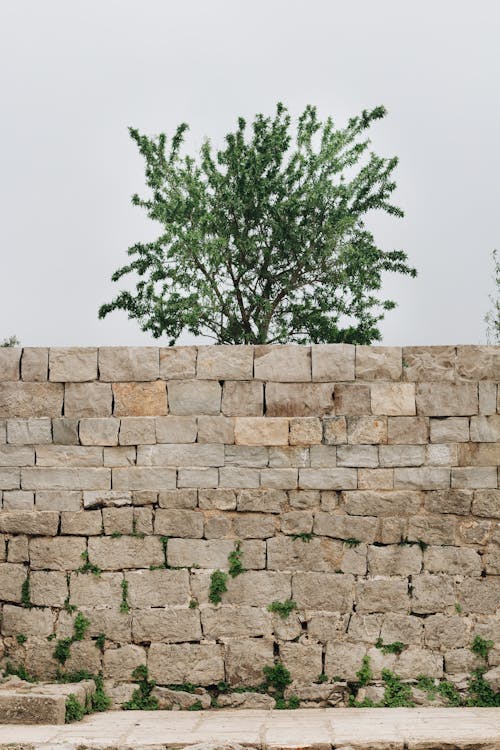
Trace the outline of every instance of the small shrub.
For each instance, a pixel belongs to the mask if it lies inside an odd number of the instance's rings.
[[[95,691],[91,698],[92,704],[92,710],[96,712],[101,712],[105,711],[110,708],[111,703],[111,699],[105,692],[103,683],[103,679],[101,675],[98,675],[93,678],[96,686],[96,690]]]
[[[28,575],[23,582],[21,589],[21,602],[24,608],[28,608],[32,607],[30,596],[30,581]]]
[[[100,633],[96,638],[95,643],[96,646],[101,652],[104,651],[105,645],[105,640],[106,638],[104,633]]]
[[[282,619],[287,619],[293,610],[297,609],[297,603],[291,599],[288,599],[283,602],[275,601],[268,605],[267,610],[274,613],[278,613]]]
[[[361,541],[356,538],[352,537],[344,540],[344,543],[350,548],[354,548],[360,545]]]
[[[196,700],[194,703],[189,706],[187,710],[190,711],[196,711],[201,710],[204,708],[203,707],[200,700]]]
[[[312,533],[302,533],[298,534],[292,535],[292,538],[294,541],[299,539],[306,543],[310,541],[313,538],[314,534]]]
[[[487,660],[489,651],[493,648],[494,644],[492,640],[485,640],[480,635],[476,635],[470,649],[473,653]]]
[[[151,695],[156,683],[148,678],[148,669],[146,665],[141,665],[133,670],[132,675],[133,679],[138,683],[137,689],[133,692],[131,700],[122,705],[124,710],[158,710],[158,701],[155,697]]]
[[[74,623],[74,630],[73,641],[80,641],[84,639],[86,631],[90,625],[90,620],[87,619],[83,614],[79,612],[76,617]]]
[[[16,634],[16,639],[18,643],[18,644],[23,645],[27,640],[27,636],[23,634],[18,634],[17,636]]]
[[[128,593],[128,582],[125,578],[121,582],[121,592],[120,613],[127,613],[131,610],[127,599]]]
[[[382,640],[378,639],[376,643],[376,647],[381,650],[383,654],[401,654],[406,647],[404,643],[398,641],[388,644],[383,644]]]
[[[208,597],[211,603],[218,604],[222,601],[222,594],[227,591],[227,586],[228,574],[219,570],[215,570],[211,575],[209,591]]]
[[[241,561],[242,555],[241,546],[240,542],[237,542],[234,550],[230,552],[228,556],[229,566],[229,573],[233,578],[236,577],[245,571]]]
[[[280,662],[276,662],[273,666],[265,666],[263,670],[265,679],[265,687],[267,691],[271,687],[278,698],[282,698],[286,688],[291,682],[291,678],[289,670]]]
[[[85,574],[91,573],[97,577],[101,576],[101,569],[96,565],[92,564],[89,560],[89,555],[87,550],[81,553],[84,564],[78,568],[76,572],[80,573]]]
[[[65,721],[66,723],[70,723],[75,721],[79,721],[85,716],[86,712],[86,707],[81,704],[77,699],[74,694],[71,693],[66,700]]]
[[[472,676],[469,680],[468,689],[468,693],[466,703],[467,706],[476,707],[500,707],[500,692],[495,692],[484,678],[484,669],[478,669],[473,672]]]
[[[356,674],[360,686],[364,686],[368,684],[372,680],[373,676],[371,669],[370,662],[370,657],[367,655],[365,655],[362,660],[362,665],[360,669]]]
[[[412,707],[414,704],[411,699],[412,697],[410,685],[402,682],[400,678],[389,670],[385,669],[382,672],[382,677],[385,684],[384,699],[384,705],[388,707]]]

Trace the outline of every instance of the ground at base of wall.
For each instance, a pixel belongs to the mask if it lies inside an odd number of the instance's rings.
[[[321,709],[302,711],[225,710],[216,712],[129,712],[113,711],[89,716],[76,726],[0,726],[0,750],[45,750],[56,746],[61,750],[97,750],[101,748],[108,750],[158,750],[168,748],[199,750],[237,750],[241,747],[259,750],[284,750],[302,748],[309,750],[417,750],[500,750],[500,709],[464,708],[418,708],[414,709],[396,708],[392,709]]]

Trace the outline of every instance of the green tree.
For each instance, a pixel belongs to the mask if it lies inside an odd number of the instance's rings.
[[[363,222],[368,212],[378,210],[399,218],[404,213],[391,202],[397,158],[386,159],[368,152],[369,142],[364,132],[386,113],[382,106],[350,119],[345,128],[336,128],[331,117],[320,123],[314,106],[308,106],[299,118],[294,139],[290,133],[291,119],[285,106],[278,104],[273,118],[256,115],[249,135],[245,119],[239,118],[237,130],[226,135],[225,146],[214,155],[209,140],[204,141],[198,158],[180,154],[187,125],[181,124],[167,147],[166,134],[150,138],[131,128],[130,133],[146,163],[146,181],[151,194],[144,199],[135,194],[131,200],[162,226],[160,236],[154,242],[134,244],[127,252],[133,260],[112,274],[113,282],[131,273],[136,281],[136,292],[121,290],[112,302],[101,306],[98,317],[103,318],[113,310],[123,310],[156,338],[166,334],[173,345],[183,330],[213,338],[217,343],[332,342],[368,343],[381,338],[377,324],[396,303],[378,297],[384,271],[416,276],[402,250],[383,251]]]
[[[0,347],[4,348],[9,347],[15,347],[20,345],[20,342],[15,335],[10,336],[4,339],[0,343]]]
[[[493,276],[496,290],[495,294],[490,295],[489,298],[492,306],[490,310],[485,316],[485,320],[487,328],[487,342],[493,344],[500,344],[500,262],[497,250],[494,250],[492,254],[494,268],[494,272]]]

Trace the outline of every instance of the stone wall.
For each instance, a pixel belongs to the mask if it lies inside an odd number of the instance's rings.
[[[36,677],[53,678],[58,670],[103,672],[108,685],[130,682],[133,668],[144,663],[159,686],[189,682],[201,686],[225,681],[236,687],[259,685],[263,668],[279,660],[290,670],[296,694],[314,699],[324,688],[317,678],[354,681],[366,654],[376,681],[385,667],[406,679],[423,675],[459,682],[484,661],[469,650],[475,635],[496,643],[488,653],[489,669],[500,664],[500,392],[500,348],[465,346],[389,348],[340,345],[305,346],[0,349],[0,608],[1,614],[0,665],[22,666]],[[214,570],[228,571],[232,559],[234,574],[240,561],[246,572],[228,577],[218,605],[209,601]],[[91,622],[80,641],[72,635],[78,612]],[[271,602],[294,602],[288,618],[267,609]],[[54,659],[55,646],[68,638],[68,660]],[[380,646],[402,643],[398,654]]]

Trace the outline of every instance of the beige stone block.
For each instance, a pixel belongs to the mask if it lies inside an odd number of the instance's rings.
[[[457,360],[456,369],[459,377],[471,380],[497,380],[500,369],[500,346],[486,346],[468,345],[468,346],[457,346]]]
[[[90,621],[88,635],[95,638],[103,633],[109,641],[116,643],[130,643],[132,638],[131,631],[131,615],[127,613],[121,613],[119,610],[119,605],[105,609],[88,609],[84,610],[85,615]]]
[[[487,466],[491,467],[500,465],[500,441],[496,443],[469,443],[458,445],[458,462],[460,466]]]
[[[30,566],[32,570],[59,570],[64,571],[71,570],[75,570],[83,565],[82,555],[86,549],[86,542],[84,538],[76,537],[37,537],[30,539],[29,543],[30,555]]]
[[[0,414],[2,418],[13,418],[57,417],[62,415],[64,391],[64,386],[58,383],[0,382]]]
[[[7,562],[12,563],[23,563],[29,561],[29,537],[23,534],[20,534],[15,536],[11,536],[8,543],[8,547]]]
[[[46,637],[52,634],[54,625],[54,616],[49,608],[40,609],[36,608],[31,609],[5,604],[3,607],[3,614],[1,627],[1,631],[4,636],[15,636],[19,634],[23,634],[27,636],[33,636]]]
[[[308,541],[287,536],[278,536],[267,540],[267,566],[268,570],[289,571],[333,572],[339,569],[343,551],[342,543],[338,540],[313,538]]]
[[[295,490],[288,493],[289,501],[291,507],[299,510],[310,509],[316,509],[319,507],[320,499],[320,495],[319,491],[309,490],[311,491],[299,490]],[[331,493],[336,498],[336,493]]]
[[[478,383],[479,395],[479,414],[484,415],[493,415],[496,413],[497,399],[497,384],[492,382],[481,381]]]
[[[349,539],[353,538],[366,543],[374,543],[377,531],[377,519],[373,517],[359,517],[347,515],[335,515],[328,512],[319,511],[315,513],[313,530],[315,534],[322,536],[327,536],[338,539]]]
[[[169,540],[167,554],[168,564],[173,567],[197,567],[213,569],[219,568],[228,570],[228,556],[234,549],[234,540],[228,540],[212,539],[208,540],[175,538]],[[259,542],[242,543],[242,550],[244,557],[244,564],[246,568],[261,566],[251,566],[251,556],[255,557],[256,545],[262,545],[262,549],[265,549],[265,542]],[[245,557],[245,548],[250,554],[250,558]]]
[[[135,491],[131,493],[132,497],[132,504],[135,506],[150,506],[154,505],[158,502],[160,493],[150,490],[143,490],[141,491]]]
[[[198,348],[197,371],[197,377],[206,380],[250,380],[253,376],[253,346],[241,345],[214,345],[210,346],[202,346]]]
[[[245,489],[237,494],[237,505],[238,511],[249,511],[269,513],[280,513],[287,501],[287,496],[284,491],[275,489],[263,489]]]
[[[297,487],[298,475],[298,470],[291,468],[282,468],[280,469],[262,469],[260,473],[260,483],[263,488],[278,489],[294,489]]]
[[[156,432],[155,419],[151,417],[125,417],[120,420],[119,441],[120,445],[127,446],[142,444],[152,444],[156,443]]]
[[[221,402],[221,387],[218,381],[208,380],[187,380],[183,381],[172,381],[167,384],[170,413],[176,415],[193,415],[197,414],[216,415],[220,414]]]
[[[177,489],[175,490],[165,490],[159,493],[158,501],[161,508],[181,508],[188,509],[195,508],[197,504],[197,489]]]
[[[111,470],[106,468],[55,468],[29,467],[21,470],[21,483],[23,489],[46,490],[75,490],[84,487],[89,490],[109,489],[111,485]]]
[[[271,614],[264,609],[242,605],[235,607],[222,604],[216,608],[209,607],[201,609],[201,619],[204,637],[209,640],[214,640],[230,638],[271,637],[272,633]]]
[[[234,534],[240,539],[249,539],[253,538],[258,539],[263,539],[271,537],[276,533],[277,527],[277,519],[272,514],[241,514],[234,516],[232,527],[234,527]],[[223,520],[219,518],[207,519],[207,524],[209,520]],[[208,536],[207,531],[205,527],[205,536]]]
[[[379,522],[379,528],[377,536],[377,541],[383,544],[396,544],[407,538],[408,534],[407,532],[408,518],[402,517],[382,517]]]
[[[455,536],[455,520],[452,516],[420,515],[417,514],[410,517],[408,531],[408,538],[412,541],[421,541],[427,544],[437,544],[450,545],[454,544]]]
[[[48,348],[36,347],[24,347],[21,360],[21,376],[23,381],[42,382],[48,380]]]
[[[307,629],[308,637],[324,643],[333,640],[337,640],[344,632],[349,622],[349,626],[357,616],[356,614],[350,615],[342,615],[330,612],[315,612],[309,611],[307,614]]]
[[[392,469],[383,468],[366,469],[360,468],[358,471],[358,488],[361,490],[378,490],[393,489],[394,485],[394,474]]]
[[[421,445],[382,445],[379,447],[380,467],[418,467],[424,465],[426,454],[425,447]]]
[[[197,435],[197,421],[195,417],[187,416],[174,416],[170,415],[163,417],[157,417],[155,421],[156,425],[156,442],[169,444],[174,443],[195,443]]]
[[[300,449],[283,446],[276,448],[269,448],[262,446],[228,445],[225,448],[225,463],[227,466],[258,467],[266,467],[269,462],[270,449],[273,455],[277,452],[286,451],[286,460],[277,462],[276,466],[288,466],[295,465],[297,458],[297,454]],[[293,458],[288,459],[288,453],[289,449],[293,454]],[[275,466],[274,463],[269,465]],[[281,452],[278,456],[281,457]]]
[[[148,655],[148,665],[150,677],[159,684],[182,684],[188,682],[198,685],[206,685],[215,684],[225,678],[222,646],[218,644],[170,644],[152,643]]]
[[[498,608],[498,603],[500,599],[500,578],[497,576],[489,576],[485,578],[467,578],[457,583],[458,600],[465,614],[494,614]]]
[[[437,614],[426,617],[423,621],[425,645],[429,648],[437,650],[448,650],[463,647],[471,641],[469,630],[470,626],[466,618],[455,616],[450,616],[441,614]]]
[[[309,534],[312,532],[313,522],[313,516],[310,512],[299,510],[296,510],[281,514],[281,530],[283,534],[292,535]]]
[[[417,411],[418,415],[439,416],[463,416],[478,414],[478,391],[477,384],[471,383],[450,384],[446,383],[418,383],[416,387],[416,395]]]
[[[412,578],[412,588],[411,611],[418,614],[425,614],[442,613],[455,604],[454,578],[448,575],[423,573]]]
[[[303,445],[318,444],[322,442],[322,433],[323,433],[321,420],[316,417],[298,417],[290,420],[290,432],[289,439],[290,445]]]
[[[61,347],[55,348],[51,347],[49,351],[49,380],[55,382],[79,382],[92,381],[97,379],[97,348],[91,347]]]
[[[356,379],[363,380],[400,380],[402,376],[402,351],[401,347],[368,346],[356,346]]]
[[[180,346],[174,347],[159,348],[159,359],[160,377],[165,380],[195,378],[196,374],[196,370],[197,348],[193,346]]]
[[[443,467],[424,466],[415,468],[395,468],[394,475],[394,485],[396,489],[421,490],[426,490],[445,489],[450,487],[450,473],[454,471]]]
[[[216,488],[219,483],[223,485],[222,481],[219,482],[219,471],[215,468],[180,468],[178,471],[177,486],[180,488]]]
[[[88,541],[89,560],[103,570],[120,570],[124,568],[147,568],[151,565],[160,565],[164,563],[163,547],[160,539],[156,537],[141,537],[123,536],[118,538],[106,537],[90,537]]]
[[[423,626],[424,623],[421,618],[397,613],[385,613],[380,633],[380,637],[384,644],[390,644],[398,641],[407,644],[411,644],[420,645],[422,640]]]
[[[343,415],[338,417],[328,417],[323,420],[323,440],[328,445],[337,445],[347,443],[347,426],[346,419]]]
[[[342,445],[337,447],[337,466],[373,468],[378,467],[379,462],[378,453],[378,446],[372,445]]]
[[[74,418],[57,418],[52,420],[52,435],[54,444],[69,445],[79,445],[79,420]]]
[[[311,348],[307,346],[287,345],[261,345],[255,347],[254,374],[255,379],[282,382],[306,382],[311,380]]]
[[[29,466],[34,464],[34,449],[30,446],[4,445],[0,445],[0,466],[12,467],[23,466]]]
[[[275,707],[275,699],[268,695],[251,692],[239,692],[224,694],[218,696],[218,705],[222,708],[257,709],[268,710]]]
[[[52,442],[52,435],[51,420],[48,418],[41,418],[37,419],[17,419],[7,420],[7,442],[11,444],[23,445],[36,444],[47,444]]]
[[[452,443],[467,442],[469,439],[469,419],[466,417],[452,417],[448,418],[444,418],[430,419],[430,439],[431,443]]]
[[[264,447],[264,451],[269,451],[268,456],[268,460],[263,453],[260,465],[264,467],[268,464],[271,469],[305,467],[310,465],[310,448],[303,446],[293,446],[272,446],[268,449]],[[326,446],[313,445],[311,449],[317,450]]]
[[[223,383],[222,402],[222,411],[225,416],[263,416],[263,400],[264,386],[262,382],[250,380],[251,381],[227,381]]]
[[[489,540],[492,529],[492,523],[485,519],[468,519],[464,520],[460,519],[458,526],[458,544],[470,544],[485,545]],[[499,528],[496,524],[497,530]]]
[[[301,683],[313,683],[322,672],[322,648],[321,644],[311,643],[306,642],[304,643],[290,643],[280,644],[279,650],[280,660],[289,671],[292,680]]]
[[[415,405],[415,383],[373,383],[371,387],[371,407],[372,413],[379,415],[398,416],[410,416],[416,414]]]
[[[99,447],[65,446],[50,445],[36,447],[36,465],[42,467],[98,467],[103,465],[103,449]]]
[[[114,382],[125,381],[155,381],[159,376],[159,349],[155,347],[99,347],[99,380],[104,381]]]
[[[311,346],[312,362],[312,380],[318,382],[329,382],[354,380],[355,376],[355,346],[347,344],[314,344]]]
[[[428,441],[429,431],[428,420],[424,417],[388,417],[388,444],[413,444],[411,445],[426,444]]]
[[[83,504],[85,509],[104,507],[120,507],[132,504],[132,493],[128,491],[107,490],[109,491],[83,491]]]
[[[0,381],[18,381],[20,372],[20,362],[22,351],[22,349],[17,347],[0,347]]]
[[[500,414],[496,414],[489,416],[472,416],[470,422],[470,440],[477,443],[494,443],[500,441]]]
[[[104,447],[103,452],[103,463],[105,467],[124,467],[136,465],[136,450],[135,446],[120,446],[118,447]]]
[[[220,444],[205,444],[194,443],[190,444],[166,444],[147,446],[138,446],[137,457],[137,465],[158,466],[169,466],[210,467],[222,466],[224,463],[224,446]]]
[[[65,387],[64,412],[66,417],[107,417],[111,415],[112,401],[112,396],[111,385],[106,383],[66,383]]]
[[[421,675],[425,675],[432,678],[442,678],[443,674],[443,656],[415,646],[411,646],[399,656],[397,663],[397,672],[402,679],[413,679],[417,678]]]
[[[433,444],[426,446],[425,457],[426,464],[433,466],[448,466],[457,465],[459,462],[460,447],[455,444]]]
[[[302,489],[318,489],[331,490],[356,489],[357,485],[357,471],[353,468],[335,468],[331,469],[301,468],[299,471],[299,487]]]
[[[0,419],[0,444],[5,444],[7,441],[7,431],[6,429],[7,425],[7,421],[4,419]]]
[[[104,508],[102,511],[104,533],[107,535],[115,534],[132,534],[134,530],[134,510],[130,507],[126,507],[122,508]]]
[[[442,382],[455,380],[456,349],[452,346],[424,346],[420,347],[403,347],[403,379],[409,381]]]
[[[119,648],[106,650],[103,657],[103,674],[104,678],[119,681],[128,681],[132,679],[132,673],[137,667],[146,663],[146,653],[145,649],[136,645],[127,644]]]
[[[410,600],[408,592],[408,583],[406,579],[394,578],[383,578],[385,579],[362,580],[358,580],[356,587],[356,611],[360,614],[374,612],[395,612],[408,613],[410,610]]]
[[[472,653],[470,649],[466,648],[455,648],[452,646],[450,651],[447,651],[444,656],[445,670],[448,675],[459,674],[469,674],[474,670],[484,667],[484,663],[481,657]]]
[[[347,428],[348,442],[352,444],[378,444],[387,442],[387,418],[383,417],[361,417],[349,417],[347,420]]]
[[[160,607],[182,605],[186,606],[190,601],[189,574],[187,570],[177,570],[160,569],[156,570],[139,570],[126,572],[126,579],[128,583],[128,593],[127,598],[129,605],[133,608],[145,609],[151,607]]]
[[[154,529],[155,534],[169,536],[185,538],[201,538],[203,535],[204,521],[204,515],[199,511],[195,510],[173,509],[158,509],[155,514]]]
[[[68,595],[68,587],[65,572],[53,571],[33,571],[30,576],[30,599],[33,604],[38,606],[53,607],[63,607]]]
[[[0,587],[2,602],[8,602],[21,603],[21,590],[26,578],[26,569],[23,565],[0,562]]]
[[[450,513],[460,515],[468,515],[470,511],[473,494],[472,490],[443,490],[439,491],[427,492],[425,496],[425,506],[428,511],[432,513]]]
[[[0,532],[4,533],[21,534],[25,534],[41,536],[54,536],[58,533],[59,515],[57,511],[11,511],[3,510],[0,514]]]
[[[198,502],[200,509],[209,510],[236,510],[236,494],[234,490],[228,489],[204,489],[199,491],[198,496]],[[162,504],[160,498],[160,506]]]
[[[96,648],[94,643],[90,641],[78,641],[71,644],[70,656],[65,666],[69,674],[73,673],[80,669],[91,673],[96,674],[100,672],[102,668],[101,661],[101,652]]]
[[[168,410],[167,403],[167,393],[164,381],[155,381],[153,382],[125,382],[113,383],[114,407],[114,415],[119,417],[126,416],[158,416],[167,414]]]
[[[119,467],[112,469],[113,479],[113,488],[116,490],[154,490],[158,491],[172,489],[176,489],[176,470],[171,468],[147,467],[132,466],[124,468]]]
[[[407,546],[392,545],[384,547],[368,547],[368,569],[371,576],[407,576],[420,573],[422,569],[422,552],[418,546]]]
[[[368,415],[372,413],[371,404],[370,387],[366,385],[354,384],[336,384],[334,389],[335,411],[336,415]]]
[[[82,504],[82,491],[38,491],[36,494],[36,509],[42,511],[46,510],[69,511],[78,511]]]
[[[274,661],[273,644],[272,639],[241,639],[229,641],[225,648],[226,679],[232,687],[246,686],[255,686],[261,684],[264,678],[263,670],[265,666],[273,666]]]
[[[418,512],[421,506],[424,495],[420,492],[386,491],[359,491],[357,492],[349,492],[343,493],[344,506],[347,513],[353,515],[383,516],[386,515],[392,516],[400,514],[404,516],[408,515],[412,515]]]
[[[288,445],[289,420],[282,418],[271,418],[267,417],[257,418],[247,417],[238,417],[234,419],[235,425],[235,441],[237,444],[250,445]]]
[[[132,633],[134,641],[138,643],[148,642],[165,642],[175,643],[200,640],[202,636],[200,621],[200,613],[198,609],[174,608],[167,609],[159,608],[138,609],[133,612],[132,621]]]
[[[366,648],[363,644],[344,643],[331,641],[327,643],[325,657],[325,663],[324,670],[329,678],[335,677],[339,677],[346,680],[355,681],[358,679],[357,674],[360,670],[363,658],[366,653]]]
[[[437,546],[430,546],[424,553],[424,565],[425,569],[432,573],[443,572],[449,574],[479,576],[482,570],[482,564],[480,555],[472,549],[449,546],[445,547]]]
[[[495,488],[498,486],[497,471],[497,466],[484,467],[482,466],[451,468],[451,484],[452,488],[465,489],[482,489]]]
[[[316,417],[334,413],[334,403],[333,399],[334,387],[332,383],[296,383],[268,382],[265,390],[266,402],[266,416],[271,417]]]
[[[500,490],[494,489],[479,489],[474,492],[474,497],[472,505],[472,513],[477,516],[482,516],[496,518],[500,518]]]
[[[111,608],[119,611],[122,595],[121,585],[123,578],[122,573],[109,573],[103,572],[98,576],[79,573],[73,573],[70,580],[71,604],[77,607],[77,609],[103,609]]]
[[[248,570],[235,578],[229,578],[227,582],[227,591],[223,596],[224,603],[230,605],[245,605],[249,607],[266,607],[273,601],[285,601],[291,598],[291,577],[289,573]]]
[[[3,511],[30,511],[34,510],[34,493],[20,490],[12,490],[10,491],[4,491],[3,496]]]
[[[374,680],[381,680],[383,671],[386,669],[394,673],[397,659],[396,655],[390,653],[384,654],[382,650],[375,647],[373,647],[367,650],[367,655],[370,661],[370,667]],[[384,691],[382,688],[380,697],[383,697]]]
[[[360,641],[370,643],[374,643],[380,636],[380,632],[384,616],[380,614],[361,615],[354,613],[348,616],[348,622],[347,635],[349,639],[354,642]],[[398,617],[405,617],[401,615],[394,615]],[[333,638],[327,639],[330,640],[336,637],[334,633]]]
[[[350,612],[354,599],[354,588],[355,584],[354,577],[348,574],[337,574],[322,572],[297,572],[293,575],[292,584],[292,597],[300,608],[338,612]]]
[[[204,533],[204,537],[207,539],[230,538],[234,538],[233,526],[232,519],[230,518],[218,515],[219,516],[210,516],[205,520]],[[242,538],[240,534],[238,538]]]
[[[234,444],[234,419],[223,416],[202,416],[198,417],[198,442],[203,443],[209,443]]]

